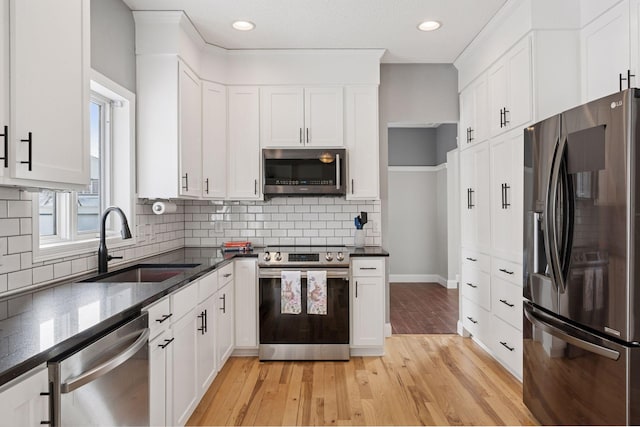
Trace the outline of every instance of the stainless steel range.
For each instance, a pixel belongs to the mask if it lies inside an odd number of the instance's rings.
[[[259,325],[260,333],[259,356],[260,360],[349,360],[349,253],[345,247],[306,246],[290,246],[288,247],[267,247],[259,256]]]

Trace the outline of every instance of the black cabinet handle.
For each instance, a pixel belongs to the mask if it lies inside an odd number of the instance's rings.
[[[4,126],[3,134],[0,134],[3,138],[4,150],[4,157],[0,157],[0,160],[4,160],[4,168],[8,168],[8,126]]]
[[[186,191],[188,192],[189,191],[188,180],[188,173],[185,173],[184,177],[182,178],[185,180],[185,184],[182,188]]]
[[[502,185],[501,183],[502,191],[502,209],[508,209],[509,205],[510,207],[511,205],[508,200],[508,191],[511,187],[507,183],[503,183]]]
[[[258,194],[257,189],[257,179],[254,179],[254,194],[256,195]]]
[[[515,272],[504,269],[499,269],[499,271],[510,275],[513,275],[514,273]]]
[[[469,257],[466,257],[466,259],[470,261],[475,262],[477,261],[477,259]]]
[[[509,307],[514,307],[514,304],[509,303],[507,300],[501,299],[499,301],[504,304],[508,306]]]
[[[19,163],[23,164],[27,164],[29,169],[27,170],[32,171],[32,132],[28,132],[28,138],[26,139],[21,139],[21,142],[27,142],[28,144],[28,160],[26,161],[22,161]]]
[[[158,344],[158,347],[165,349],[170,343],[174,341],[174,338],[170,338],[172,339],[165,339],[165,343],[163,344]]]
[[[167,315],[162,315],[164,316],[160,319],[156,319],[156,322],[162,323],[171,317],[172,317],[172,313],[171,313]]]
[[[231,276],[233,274],[231,273],[227,273],[222,276],[225,278],[227,278]]]
[[[466,285],[470,287],[475,289],[475,288],[479,287],[478,286],[471,283],[468,283],[467,281]]]
[[[377,268],[375,267],[359,267],[360,270],[377,270]]]
[[[358,283],[356,280],[355,285],[355,298],[358,298]]]
[[[516,349],[513,347],[509,347],[506,342],[499,341],[501,342],[499,343],[510,351],[512,352]]]
[[[468,130],[469,134],[468,137],[468,141],[469,143],[473,141],[474,140],[473,135],[473,128],[469,127]]]
[[[467,319],[474,324],[477,324],[478,322],[478,321],[469,316],[467,316]]]
[[[309,128],[306,128],[306,143],[308,144],[310,143],[309,134]]]
[[[471,209],[471,204],[470,193],[471,189],[469,187],[467,190],[467,209]]]
[[[622,91],[623,89],[622,82],[625,81],[627,82],[627,89],[631,87],[630,81],[631,77],[635,77],[635,75],[630,73],[632,72],[628,69],[627,72],[627,76],[625,77],[624,78],[622,73],[619,74],[619,90]]]
[[[500,128],[503,128],[504,126],[504,120],[503,122],[504,113],[503,109],[500,109]]]
[[[470,187],[468,190],[468,209],[471,209],[475,207],[474,203],[473,202],[473,194],[476,192],[472,189]]]
[[[226,294],[223,294],[223,296],[219,298],[222,300],[222,307],[219,309],[224,313],[222,314],[226,314]]]
[[[353,195],[354,193],[354,179],[351,179],[351,191]]]
[[[206,194],[209,194],[209,178],[205,179],[205,190]]]
[[[302,128],[299,128],[299,143],[302,144],[303,144],[303,132]]]
[[[196,329],[199,331],[201,331],[201,333],[203,336],[206,332],[206,313],[204,310],[200,315],[196,316],[201,319],[201,327]]]
[[[506,127],[510,122],[511,121],[507,120],[507,114],[511,112],[505,107],[504,108],[504,126]]]

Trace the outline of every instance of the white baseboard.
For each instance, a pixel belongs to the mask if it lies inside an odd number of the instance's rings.
[[[446,283],[448,289],[454,289],[458,288],[458,281],[456,280],[447,280]]]
[[[352,347],[350,350],[350,356],[362,356],[366,357],[371,356],[384,356],[384,347],[374,347],[360,348],[356,347],[356,348]]]
[[[386,337],[390,337],[392,334],[392,327],[391,323],[385,323],[384,328],[384,336]]]
[[[463,327],[463,325],[461,321],[459,319],[457,322],[457,334],[463,337],[469,337],[470,335]]]
[[[406,283],[437,283],[444,287],[448,288],[448,280],[437,274],[389,274],[389,282]]]
[[[258,348],[237,348],[233,350],[232,356],[237,357],[257,357],[258,355]]]

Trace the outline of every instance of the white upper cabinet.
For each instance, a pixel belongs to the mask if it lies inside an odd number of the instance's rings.
[[[202,198],[222,199],[226,196],[227,168],[227,102],[226,87],[215,83],[204,81],[202,87],[202,175],[203,181]]]
[[[459,139],[461,150],[475,143],[483,142],[488,137],[487,108],[488,97],[487,86],[487,77],[484,73],[476,80],[470,86],[460,93],[461,115]]]
[[[503,56],[488,72],[489,110],[489,126],[491,135],[497,135],[507,130],[519,127],[532,119],[532,100],[531,39],[526,37]]]
[[[194,198],[201,196],[203,187],[202,176],[201,127],[202,121],[201,84],[196,74],[183,62],[173,55],[137,55],[137,93],[138,97],[137,122],[138,133],[137,144],[137,155],[138,189],[139,197],[152,198],[177,198],[181,197]]]
[[[260,165],[259,116],[259,91],[257,87],[239,87],[228,87],[228,147],[229,151],[228,176],[228,198],[236,200],[254,200],[262,198],[261,192]]]
[[[3,176],[18,179],[2,181],[9,184],[30,185],[57,188],[78,188],[89,183],[89,54],[89,2],[81,0],[54,2],[43,0],[14,0],[1,2],[0,20],[2,24],[0,39],[2,59],[0,66],[0,92],[2,96],[0,111],[0,134],[7,135],[4,126],[8,129],[8,140],[1,139],[0,156],[8,158],[7,162],[0,160],[0,170]]]
[[[374,200],[379,198],[379,151],[378,100],[378,86],[368,87],[346,87],[346,140],[349,178],[346,199],[351,200],[363,199]]]
[[[488,143],[484,143],[462,152],[460,157],[461,183],[461,239],[462,247],[479,251],[483,253],[489,253],[491,246],[490,221],[490,160]]]
[[[261,100],[260,112],[261,116],[261,146],[266,147],[302,147],[306,146],[315,147],[343,146],[343,89],[339,87],[314,87],[308,88],[281,86],[274,87],[263,87],[260,92]]]
[[[201,196],[203,187],[202,174],[202,126],[201,83],[199,79],[183,62],[179,62],[179,123],[180,135],[179,144],[181,185],[179,191],[181,196],[196,197]]]
[[[583,100],[587,102],[616,92],[629,87],[637,87],[639,81],[637,66],[631,66],[630,31],[630,17],[634,24],[634,29],[637,34],[637,2],[624,1],[596,19],[583,28],[581,33],[582,53]],[[638,50],[637,37],[635,43],[635,49]],[[630,75],[637,75],[631,77],[631,82],[627,81]],[[630,15],[630,6],[632,10]]]

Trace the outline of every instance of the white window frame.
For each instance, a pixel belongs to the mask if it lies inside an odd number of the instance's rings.
[[[101,130],[111,141],[110,150],[101,147],[101,154],[110,166],[109,179],[101,179],[101,196],[107,194],[106,204],[118,206],[124,211],[133,235],[131,239],[123,240],[120,235],[120,218],[108,217],[107,243],[110,249],[136,245],[136,229],[135,158],[135,94],[92,69],[91,78],[91,94],[96,93],[98,98],[111,104],[105,121],[107,125]],[[36,262],[76,255],[89,254],[98,250],[99,232],[77,233],[77,210],[72,209],[75,214],[69,212],[72,203],[77,203],[77,192],[56,194],[56,229],[57,235],[40,237],[39,226],[39,193],[34,194],[32,203],[33,209],[33,261]],[[101,212],[107,207],[100,205]]]

